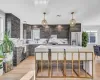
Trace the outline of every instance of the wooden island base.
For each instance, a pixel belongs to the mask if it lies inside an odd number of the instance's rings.
[[[56,49],[52,48],[52,49],[45,50],[41,49],[42,50],[38,49],[41,51],[36,51],[35,54],[36,57],[35,58],[36,67],[35,65],[36,74],[36,78],[89,78],[93,79],[93,73],[94,69],[93,71],[94,58],[94,54],[92,50],[90,49],[80,48],[82,49],[74,49],[74,48],[72,49],[71,47],[70,51],[67,47],[67,49]]]

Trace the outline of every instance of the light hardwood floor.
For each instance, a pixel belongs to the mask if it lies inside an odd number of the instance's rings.
[[[27,59],[22,62],[16,67],[11,71],[7,73],[0,77],[0,80],[20,80],[20,78],[21,78],[28,72],[34,70],[34,64],[35,62],[34,57],[31,56],[27,58]],[[44,78],[46,79],[42,78],[38,78],[35,80],[100,80],[100,61],[98,58],[96,61],[95,59],[95,63],[94,67],[95,65],[94,76],[95,74],[94,79],[86,79],[82,78],[81,79],[79,78],[75,78],[77,79],[73,78],[65,78],[67,79],[63,78]]]
[[[35,60],[34,62],[34,57],[31,56],[29,57],[25,60],[23,61],[16,67],[11,71],[7,73],[0,77],[0,80],[20,80],[24,75],[30,71],[34,70],[34,66]]]

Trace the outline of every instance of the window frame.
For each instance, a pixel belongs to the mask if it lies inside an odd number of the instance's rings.
[[[3,21],[4,23],[3,17],[0,16],[0,35],[1,35],[0,39],[2,42],[4,34],[3,29],[3,24],[4,26]]]
[[[98,38],[97,34],[98,36],[98,31],[96,30],[87,30],[89,31],[84,31],[88,33],[93,33],[93,31],[96,35],[95,36],[96,41],[93,43],[94,42],[91,43],[90,40],[90,36],[88,37],[89,39],[88,45],[89,44],[97,44],[98,42]]]
[[[40,39],[40,28],[34,28],[31,32],[31,39],[33,40]],[[38,39],[36,36],[36,32],[34,35],[34,31],[37,30],[38,32]]]

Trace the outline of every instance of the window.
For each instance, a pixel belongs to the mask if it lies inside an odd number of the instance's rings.
[[[97,31],[86,31],[88,34],[88,43],[91,44],[96,44],[97,42]]]
[[[3,30],[3,20],[1,16],[0,18],[0,40],[3,40],[3,33],[4,35]]]
[[[40,39],[40,29],[39,28],[35,28],[32,32],[32,38],[33,40]]]

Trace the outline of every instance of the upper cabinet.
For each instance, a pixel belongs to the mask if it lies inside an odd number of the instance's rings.
[[[78,23],[73,27],[70,27],[70,32],[81,32],[81,25],[82,24]]]
[[[59,25],[61,26],[57,25],[56,29],[57,27],[57,38],[69,38],[69,26],[67,25]]]
[[[16,16],[11,13],[6,13],[5,16],[6,17],[5,22],[5,30],[7,34],[8,34],[10,38],[20,38],[20,19],[16,17]]]
[[[81,25],[79,22],[78,25],[77,23],[75,27],[70,27],[70,25],[68,24],[63,24],[59,25],[57,24],[49,25],[48,24],[49,28],[45,28],[41,25],[37,25],[23,24],[23,38],[26,39],[34,39],[32,38],[36,39],[39,38],[37,39],[41,38],[39,39],[44,38],[50,38],[52,34],[53,35],[57,35],[57,38],[65,38],[69,39],[70,42],[71,37],[71,33],[69,32],[81,32]],[[37,29],[39,30],[36,30]]]
[[[23,24],[23,38],[26,39],[31,39],[31,36],[32,32],[31,34],[32,30],[32,27],[31,26],[27,24]]]
[[[33,37],[35,37],[35,33],[33,32],[34,30],[37,31],[36,33],[37,33],[37,35],[39,35],[39,36],[37,36],[38,38],[50,38],[51,35],[57,35],[57,38],[69,38],[69,25],[66,25],[66,24],[65,25],[60,25],[60,26],[59,25],[48,25],[49,26],[49,29],[48,28],[45,28],[42,25],[36,25],[36,26],[33,25],[29,25],[29,24],[23,24],[23,37],[24,39],[33,39]],[[37,29],[39,29],[38,31],[37,30],[35,30],[36,28],[35,27],[37,27]],[[38,33],[37,32],[38,32]]]

